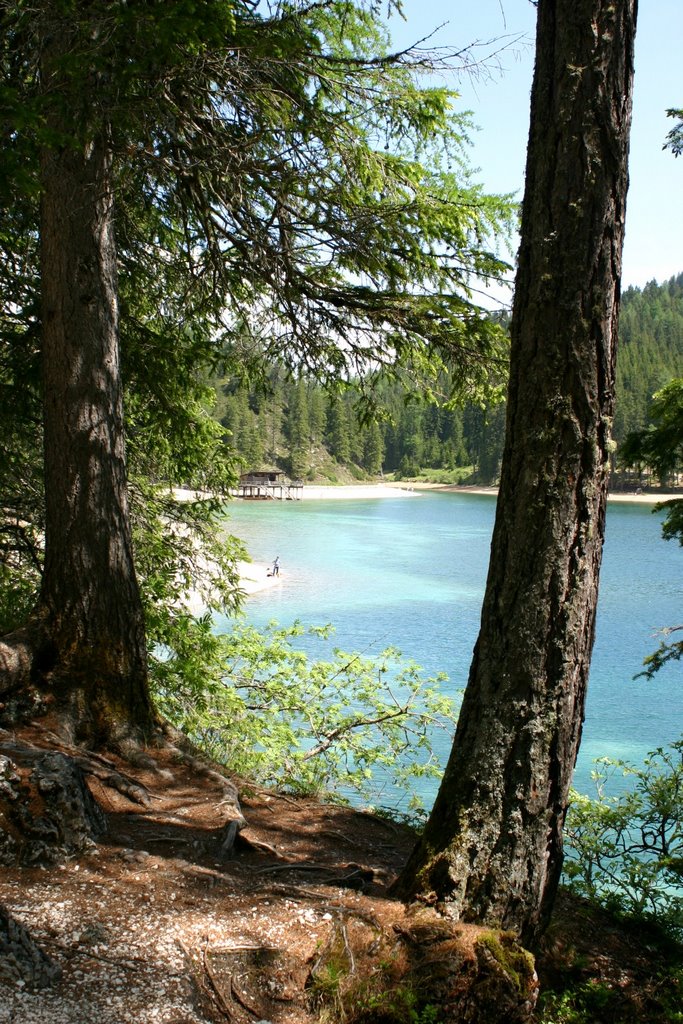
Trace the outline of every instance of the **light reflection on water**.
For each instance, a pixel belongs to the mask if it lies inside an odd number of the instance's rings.
[[[236,502],[229,509],[229,529],[245,541],[254,561],[268,562],[280,554],[282,579],[277,587],[250,597],[246,607],[247,620],[261,626],[274,619],[284,626],[298,619],[307,624],[333,623],[336,629],[332,645],[371,654],[393,645],[424,667],[428,675],[446,671],[452,696],[464,687],[476,636],[487,569],[496,499],[481,495],[421,493],[409,498],[252,503]],[[678,739],[683,729],[683,689],[679,662],[660,672],[653,681],[633,680],[645,656],[657,646],[656,629],[681,622],[681,574],[683,551],[678,544],[661,540],[660,518],[647,506],[610,503],[601,581],[601,592],[585,727],[574,784],[587,792],[593,758],[606,755],[640,762],[648,751]],[[449,741],[441,735],[436,737],[437,753],[445,761]],[[310,654],[325,657],[325,650],[311,640],[305,645]],[[426,803],[433,797],[435,783],[427,780]]]

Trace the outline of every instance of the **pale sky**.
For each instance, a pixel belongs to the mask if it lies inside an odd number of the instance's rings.
[[[668,107],[683,107],[683,0],[640,0],[636,44],[634,106],[622,286],[642,286],[652,279],[662,282],[683,271],[683,159],[661,149],[666,135],[675,122],[664,114]],[[480,130],[473,135],[472,164],[481,169],[478,178],[490,192],[522,194],[529,120],[529,99],[533,69],[536,7],[528,0],[403,0],[406,22],[392,21],[392,38],[397,49],[421,38],[447,22],[426,45],[459,49],[470,43],[526,37],[497,56],[501,69],[475,78],[464,76],[452,82]],[[500,43],[479,48],[482,56],[494,51]]]

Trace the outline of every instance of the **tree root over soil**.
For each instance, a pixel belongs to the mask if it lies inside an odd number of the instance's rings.
[[[36,723],[0,735],[0,826],[5,865],[0,873],[0,962],[0,1023],[61,1024],[177,1021],[186,1024],[253,1024],[260,1019],[286,1024],[318,1024],[321,1019],[357,1024],[405,1024],[405,1020],[438,1020],[443,1024],[509,1024],[531,1020],[537,988],[532,959],[508,935],[443,919],[434,908],[404,906],[387,892],[414,843],[414,834],[398,823],[391,826],[372,815],[310,799],[286,797],[228,778],[170,729],[153,748],[95,754],[63,743]],[[654,989],[646,978],[647,952],[639,942],[637,961],[623,939],[617,948],[595,915],[570,932],[567,924],[577,912],[574,903],[562,919],[561,935],[572,944],[593,941],[596,954],[583,960],[596,965],[625,1005],[621,1018],[659,1024],[671,1018],[652,1012]],[[647,1015],[628,1014],[637,990]],[[549,954],[542,950],[538,973],[547,978]],[[244,841],[239,841],[243,804],[249,821]],[[224,851],[228,831],[239,837],[229,854]],[[604,952],[616,949],[609,975]]]

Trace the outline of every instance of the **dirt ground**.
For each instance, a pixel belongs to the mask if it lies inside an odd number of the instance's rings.
[[[231,810],[215,777],[183,762],[173,751],[153,751],[157,767],[132,768],[128,763],[113,764],[148,789],[149,806],[141,806],[90,776],[88,785],[107,818],[108,828],[92,853],[51,868],[0,869],[0,903],[26,928],[61,971],[61,978],[48,988],[32,991],[20,981],[0,981],[0,1024],[202,1024],[206,1022],[311,1024],[321,1018],[314,997],[316,969],[334,937],[346,948],[348,970],[354,970],[353,949],[400,931],[406,922],[406,910],[386,892],[411,848],[413,837],[405,827],[355,810],[274,793],[238,780],[240,805],[247,822],[230,856],[220,854]],[[563,896],[537,967],[543,984],[558,986],[569,975],[615,990],[625,1008],[623,1020],[658,1020],[650,996],[661,982],[660,953],[650,952],[641,934],[626,934],[612,919]],[[28,732],[23,738],[43,747],[40,735]]]
[[[0,869],[0,901],[63,970],[58,985],[31,993],[20,984],[0,992],[0,1022],[16,1024],[121,1024],[125,1022],[180,1024],[210,1020],[271,1020],[280,1024],[303,1024],[316,1019],[303,986],[335,923],[361,914],[360,920],[386,917],[386,887],[410,849],[411,835],[398,825],[351,810],[306,799],[295,799],[241,783],[240,804],[247,822],[229,859],[220,856],[227,816],[222,791],[214,779],[163,751],[153,751],[158,770],[132,769],[128,763],[115,765],[149,790],[150,806],[142,807],[92,777],[87,781],[109,824],[92,855],[70,860],[58,868]],[[401,907],[390,901],[392,922]],[[23,737],[42,746],[39,736]]]

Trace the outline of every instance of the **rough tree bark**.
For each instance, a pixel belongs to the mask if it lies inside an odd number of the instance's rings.
[[[115,237],[113,223],[112,159],[106,126],[97,108],[98,74],[92,71],[90,95],[76,97],[69,76],[69,34],[65,20],[51,14],[51,4],[44,5],[42,83],[48,122],[55,143],[44,147],[41,159],[41,263],[46,522],[44,577],[34,622],[0,646],[0,692],[26,685],[29,676],[91,744],[151,730],[153,714],[147,687],[147,661],[143,611],[134,568],[127,491],[119,349]]]
[[[615,369],[620,272],[626,198],[636,0],[539,0],[536,61],[518,269],[511,332],[512,341],[506,436],[497,512],[480,630],[452,753],[427,827],[395,889],[399,894],[443,901],[454,916],[513,929],[532,945],[547,922],[562,867],[562,831],[570,784],[580,740],[593,636],[604,525]]]
[[[80,689],[92,718],[125,718],[143,726],[149,722],[146,650],[143,613],[134,567],[127,492],[121,384],[119,364],[115,242],[113,228],[113,200],[110,177],[111,157],[104,139],[98,137],[81,150],[47,151],[43,159],[42,256],[46,529],[45,567],[39,605],[54,654],[53,677],[68,687],[70,698]]]

